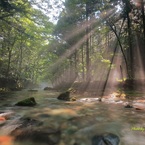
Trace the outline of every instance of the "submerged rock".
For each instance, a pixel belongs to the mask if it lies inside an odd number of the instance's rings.
[[[134,107],[129,104],[128,104],[124,107],[127,108],[132,108]]]
[[[54,88],[50,87],[46,87],[42,90],[54,90]]]
[[[23,142],[21,141],[25,142],[24,141],[28,142],[26,141],[31,141],[35,143],[39,143],[42,144],[44,143],[49,145],[53,145],[57,143],[58,143],[58,142],[60,139],[60,134],[56,132],[54,135],[54,133],[50,134],[52,133],[48,133],[44,131],[28,130],[30,131],[26,130],[16,135],[15,140],[18,141]],[[51,139],[53,138],[52,135],[55,136],[56,139]]]
[[[30,90],[27,91],[31,92],[38,92],[38,90],[30,89]]]
[[[21,119],[20,117],[21,126],[18,128],[24,128],[31,125],[32,126],[38,126],[43,125],[43,122],[40,121],[29,117],[22,117]]]
[[[36,105],[36,101],[35,101],[34,97],[30,97],[32,98],[28,98],[24,100],[20,101],[14,105],[18,106],[31,106],[29,107]]]
[[[13,135],[14,140],[20,142],[26,142],[24,141],[28,142],[28,141],[36,143],[45,144],[54,145],[59,142],[61,133],[58,129],[48,128],[47,129],[43,127],[43,122],[35,119],[33,118],[27,117],[24,117],[20,118],[17,122],[18,127],[16,127],[10,134],[12,137]]]
[[[92,145],[119,145],[120,140],[118,136],[114,134],[110,133],[106,133],[99,135],[95,135],[92,139]]]
[[[43,122],[40,121],[29,117],[20,118],[19,122],[21,125],[15,129],[15,130],[11,132],[11,135],[15,137],[13,138],[17,141],[18,141],[22,142],[21,141],[25,142],[30,141],[38,143],[46,143],[50,145],[54,145],[55,144],[59,141],[60,137],[60,132],[59,130],[55,130],[51,128],[47,128],[47,131],[44,131],[44,128],[42,128]],[[55,137],[55,141],[54,139]]]
[[[60,132],[56,132],[48,133],[44,131],[32,130],[34,129],[26,130],[25,128],[25,130],[17,132],[18,133],[14,134],[14,139],[19,142],[23,142],[27,141],[26,142],[30,141],[34,143],[37,143],[50,145],[54,145],[58,143],[60,139],[60,134],[61,136]]]

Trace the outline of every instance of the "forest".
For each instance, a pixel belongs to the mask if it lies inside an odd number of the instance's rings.
[[[144,89],[145,85],[145,0],[13,0],[0,0],[0,99],[2,107],[0,110],[0,128],[9,125],[11,129],[6,130],[6,135],[1,128],[0,135],[0,145],[17,145],[21,145],[25,144],[32,145],[39,142],[39,145],[119,145],[120,140],[122,140],[121,145],[133,145],[134,143],[130,141],[132,137],[136,145],[143,145],[144,138],[140,142],[136,142],[134,134],[129,133],[128,137],[120,137],[125,128],[130,128],[130,130],[144,131],[144,127],[138,125],[144,123],[136,111],[141,110],[143,115],[145,108],[145,93]],[[102,130],[94,122],[104,118],[111,118],[113,123],[117,120],[118,114],[123,114],[120,103],[124,105],[123,109],[134,109],[136,118],[139,118],[137,124],[135,123],[134,116],[130,115],[131,119],[126,123],[124,118],[128,118],[128,110],[124,116],[120,116],[121,123],[115,126],[117,131],[107,129],[110,127],[105,121],[106,129],[101,123]],[[17,110],[16,114],[22,115],[24,111],[27,115],[20,118],[16,115],[14,115],[18,120],[17,127],[12,129],[12,125],[7,124],[7,120],[13,120],[11,117],[16,109],[13,108],[14,102],[16,106],[22,106],[21,113]],[[57,124],[52,124],[53,127],[47,126],[50,133],[43,132],[45,126],[40,126],[42,119],[46,123],[55,121],[59,118]],[[100,136],[91,128],[84,128],[91,122],[102,133]],[[113,103],[113,106],[117,104],[115,112],[106,104],[101,105],[97,102]],[[25,102],[30,109],[32,114],[37,114],[38,116],[33,115],[30,117],[27,109],[23,109]],[[32,106],[37,106],[37,102],[42,103],[45,107],[40,106],[36,109]],[[86,134],[89,129],[92,131],[89,137],[89,142]],[[50,99],[50,106],[48,109],[45,100]],[[96,113],[95,111],[97,104],[101,111]],[[94,116],[101,115],[99,119],[94,120]],[[34,127],[32,133],[29,129],[30,125]],[[13,142],[13,138],[18,139],[18,143]],[[68,123],[64,124],[63,119],[67,119]],[[69,135],[75,139],[69,142],[70,138]],[[112,133],[103,134],[106,130]],[[122,128],[122,132],[118,131],[118,127]],[[92,105],[84,104],[87,103],[97,103]],[[45,118],[52,116],[49,121]],[[41,142],[36,139],[39,135]],[[108,110],[108,115],[103,109]],[[25,142],[29,138],[31,142]],[[86,119],[83,125],[83,118]],[[64,104],[60,102],[64,100]],[[64,115],[60,117],[60,113]],[[74,123],[78,121],[78,125]],[[4,133],[5,137],[1,137]],[[57,98],[55,103],[54,98]],[[14,101],[25,100],[18,102]],[[68,114],[68,119],[65,115]],[[61,110],[54,110],[57,108]],[[86,112],[83,110],[87,108]]]
[[[65,89],[74,85],[77,89],[80,85],[83,90],[87,89],[88,85],[94,82],[95,86],[105,86],[106,82],[110,83],[114,86],[121,83],[130,87],[133,87],[139,83],[143,84],[144,76],[144,50],[145,28],[144,4],[143,0],[128,1],[122,0],[118,1],[114,0],[98,1],[93,0],[89,1],[85,0],[83,1],[78,0],[72,1],[68,0],[64,1],[58,1],[50,2],[46,0],[41,1],[29,0],[22,1],[20,0],[13,1],[1,0],[0,7],[1,12],[0,17],[0,68],[0,86],[1,90],[10,89],[16,89],[23,88],[31,84],[31,85],[38,84],[42,82],[47,82],[54,87],[62,88],[62,83]]]

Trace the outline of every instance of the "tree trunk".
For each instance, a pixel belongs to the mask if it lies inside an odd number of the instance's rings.
[[[141,9],[142,15],[143,27],[144,41],[145,39],[145,20],[144,7],[144,2],[145,1],[141,0]]]
[[[120,35],[122,28],[124,24],[125,19],[124,19],[121,26],[119,34],[117,34],[116,28],[115,30],[112,24],[111,26],[111,23],[107,21],[107,22],[111,29],[114,33],[117,39],[119,45],[121,49],[122,54],[125,62],[127,75],[130,79],[130,76],[128,64],[127,59],[124,52],[120,39]]]
[[[9,75],[10,68],[11,58],[11,52],[12,52],[10,48],[8,46],[7,50],[8,48],[8,60],[7,73],[6,77],[10,76]]]
[[[128,51],[128,55],[129,69],[130,79],[133,79],[134,78],[133,67],[133,54],[132,41],[131,27],[131,23],[129,15],[129,13],[127,13],[127,20],[128,34],[128,48],[129,46]]]
[[[88,5],[89,5],[87,1],[86,6],[86,20],[87,24],[86,33],[86,81],[89,81],[90,79],[90,58],[89,45],[89,23],[88,25],[89,21],[89,9]]]
[[[82,78],[84,82],[85,78],[85,70],[84,66],[85,68],[84,61],[84,44],[82,47],[81,53],[82,51],[82,56],[81,54],[82,58],[81,60],[82,62]]]

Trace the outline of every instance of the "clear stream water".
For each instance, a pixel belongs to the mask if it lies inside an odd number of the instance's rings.
[[[59,140],[58,145],[74,145],[75,142],[79,145],[91,145],[91,139],[95,134],[99,134],[107,132],[113,133],[119,136],[120,140],[120,145],[145,145],[145,111],[138,111],[134,109],[127,109],[121,104],[116,104],[100,103],[96,101],[92,102],[84,101],[79,101],[73,102],[66,102],[58,100],[57,99],[59,92],[40,91],[36,92],[29,92],[27,91],[15,92],[12,94],[6,95],[0,98],[1,99],[0,104],[0,112],[14,112],[5,122],[0,122],[0,137],[9,135],[11,131],[13,131],[17,126],[17,120],[22,117],[28,117],[33,118],[44,123],[37,128],[35,126],[35,130],[40,129],[44,131],[57,130],[61,130],[61,136],[53,136],[53,140]],[[22,107],[14,106],[15,103],[29,97],[35,97],[37,105],[33,107]],[[24,141],[11,141],[11,143],[3,144],[6,145],[36,145],[36,143],[28,141],[22,140]],[[38,145],[46,145],[48,144],[39,142]],[[0,145],[3,145],[1,142],[0,141]]]

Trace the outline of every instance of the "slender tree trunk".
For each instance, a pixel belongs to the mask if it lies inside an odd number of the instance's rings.
[[[75,64],[74,63],[75,72],[77,72],[78,59],[77,58],[77,49],[74,54],[74,60],[75,58],[74,62]]]
[[[86,81],[89,81],[90,79],[90,57],[89,44],[89,23],[88,25],[89,21],[89,10],[88,5],[89,5],[87,1],[86,6],[86,20],[87,24],[86,33],[87,38],[86,36]]]
[[[22,69],[23,57],[23,45],[26,41],[25,39],[24,42],[22,36],[21,38],[20,46],[19,51],[20,51],[19,54],[20,52],[19,63],[19,73],[21,74]]]
[[[142,15],[143,27],[144,41],[145,39],[145,19],[144,6],[144,2],[145,1],[141,0],[141,9]]]
[[[73,63],[72,65],[73,60],[72,62],[72,56],[70,59],[70,63],[69,66],[70,64],[69,69],[69,78],[67,79],[71,79],[72,73],[72,69],[71,71],[72,67]]]
[[[133,71],[133,53],[132,40],[131,27],[131,21],[129,15],[129,13],[127,13],[127,20],[128,34],[128,47],[129,45],[128,51],[128,55],[129,65],[129,69],[130,79],[133,79],[134,76]]]
[[[8,49],[8,61],[7,72],[7,76],[6,77],[10,76],[9,75],[10,68],[11,58],[11,52],[12,52],[10,48],[11,47],[6,48]]]
[[[127,59],[124,52],[120,39],[120,35],[122,28],[124,24],[125,19],[124,19],[121,26],[119,34],[118,35],[116,29],[113,28],[113,25],[110,24],[110,22],[107,22],[111,29],[114,33],[117,39],[119,45],[121,49],[122,54],[125,62],[126,67],[126,71],[129,78],[130,78],[130,76],[128,64]]]
[[[109,25],[112,30],[115,34],[117,38],[117,42],[114,49],[113,56],[112,56],[110,65],[109,69],[107,73],[106,79],[102,89],[101,95],[99,96],[101,96],[100,99],[104,96],[105,88],[106,88],[109,77],[111,71],[111,67],[113,63],[114,58],[116,53],[118,44],[119,44],[120,47],[124,58],[125,60],[125,61],[127,72],[128,75],[128,67],[126,57],[123,50],[119,37],[120,37],[121,31],[123,27],[125,19],[124,19],[121,26],[119,33],[118,35],[115,29],[114,29],[112,25],[108,22]]]
[[[82,56],[81,54],[82,57],[82,61],[81,59],[82,63],[82,78],[84,82],[85,78],[85,71],[84,58],[84,44],[82,47],[81,53],[82,51]]]
[[[127,19],[127,23],[128,33],[128,44],[127,55],[129,68],[129,72],[130,76],[129,74],[129,79],[133,79],[134,78],[133,65],[134,61],[133,63],[133,54],[132,39],[131,26],[131,22],[129,14],[131,12],[132,8],[131,3],[130,5],[130,0],[122,0],[122,2],[123,2],[125,6],[124,9],[124,13]]]
[[[19,67],[19,73],[21,74],[22,67],[22,63],[23,53],[22,46],[20,46],[20,54]],[[20,43],[20,45],[21,45],[21,44]]]

